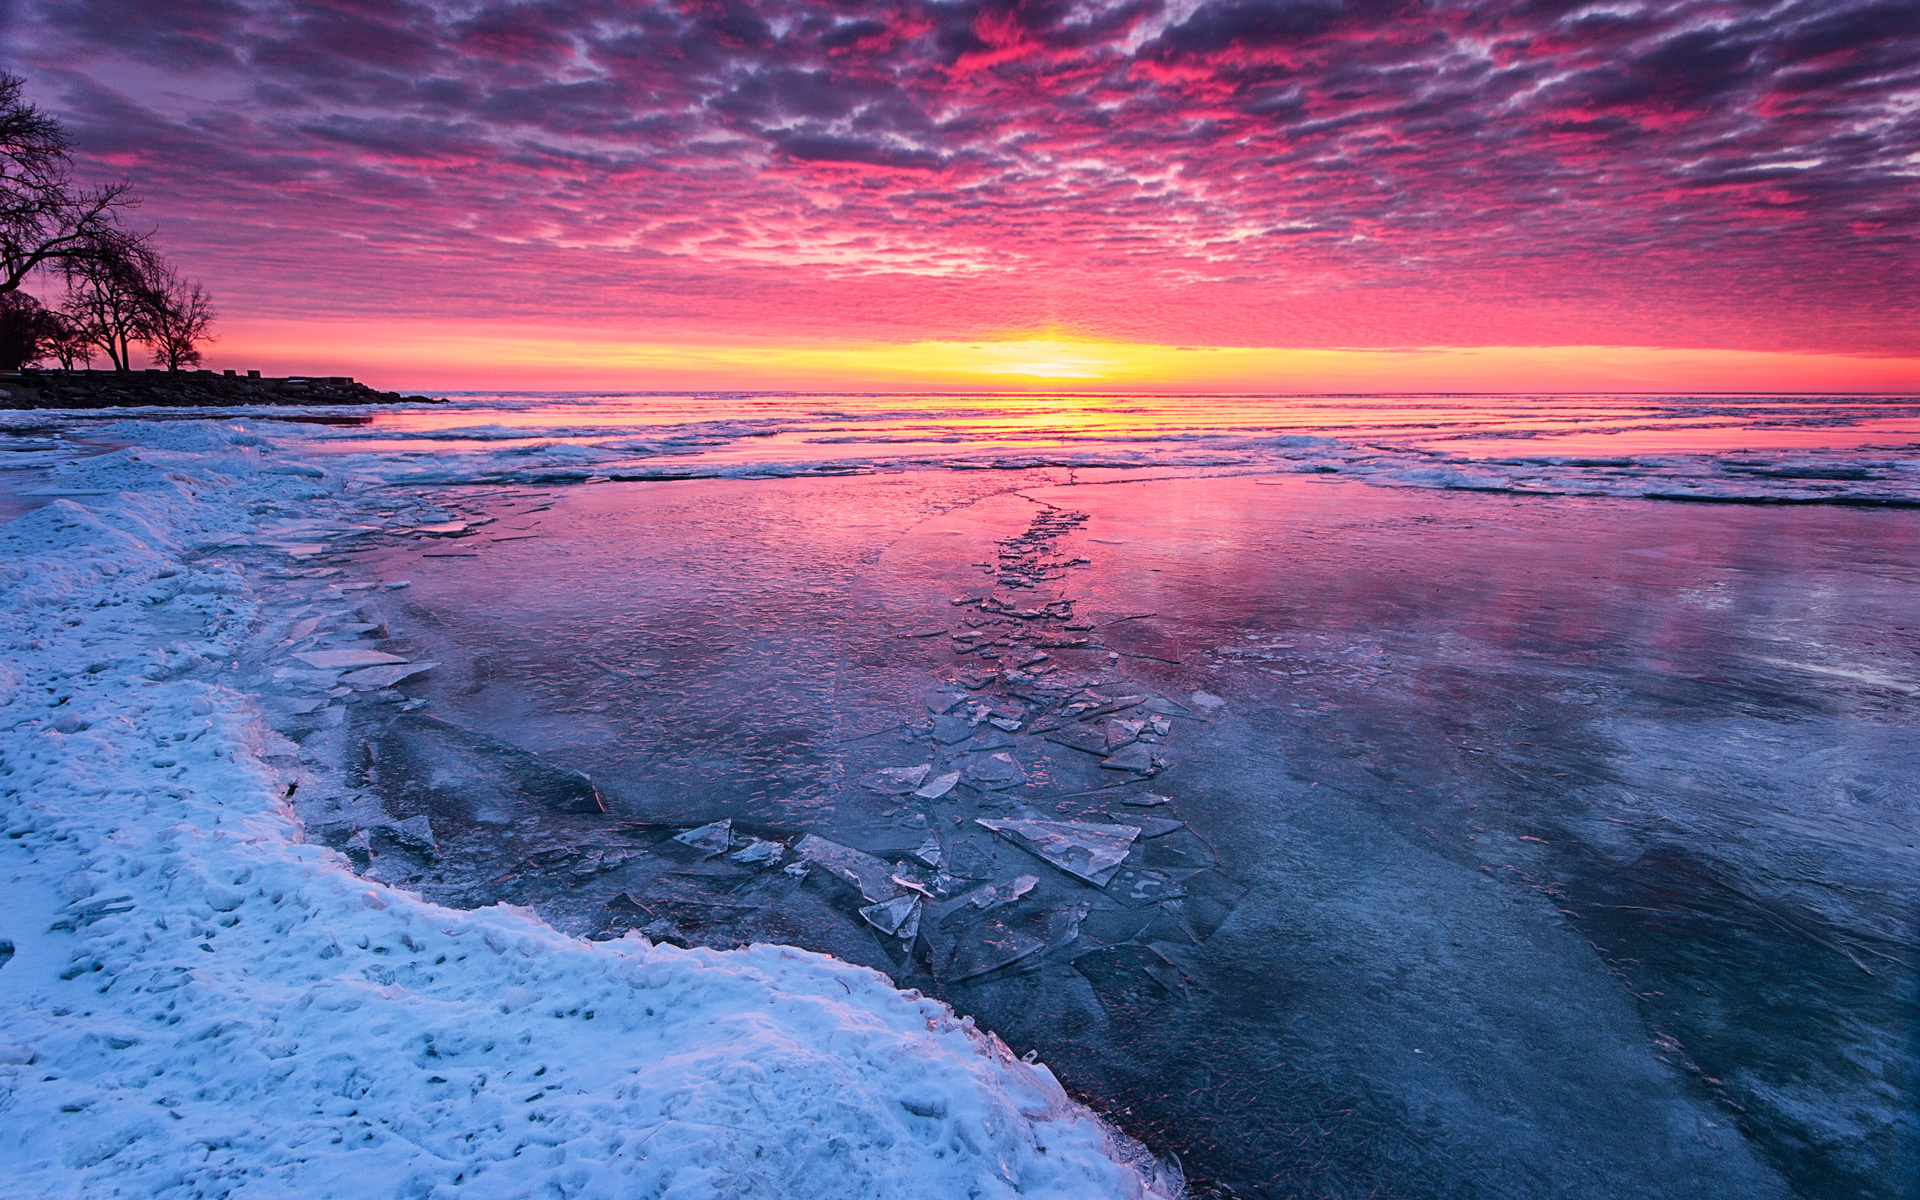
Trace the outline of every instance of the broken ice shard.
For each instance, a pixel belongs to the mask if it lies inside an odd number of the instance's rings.
[[[421,662],[374,666],[345,673],[340,677],[340,683],[358,690],[373,690],[390,687],[399,682],[437,667],[438,662]]]
[[[959,781],[962,773],[958,771],[952,771],[936,776],[911,794],[917,797],[930,800],[942,799]]]
[[[928,867],[937,869],[943,865],[943,856],[940,844],[937,838],[930,832],[913,854]]]
[[[934,718],[933,731],[934,738],[944,744],[950,745],[964,740],[973,734],[974,728],[964,717],[949,715],[942,715]]]
[[[1154,769],[1149,747],[1140,743],[1135,743],[1102,760],[1099,765],[1104,769],[1123,770],[1141,774],[1152,774]]]
[[[1030,874],[1022,874],[1007,882],[983,885],[963,895],[959,900],[981,911],[988,911],[1011,903],[1027,895],[1038,883],[1038,878]]]
[[[1103,1004],[1109,1007],[1128,1008],[1141,1003],[1154,1003],[1188,996],[1192,981],[1173,963],[1151,946],[1127,944],[1098,949],[1075,958],[1072,965],[1090,981]]]
[[[931,763],[918,765],[881,768],[868,773],[861,780],[862,785],[874,791],[889,795],[899,795],[911,792],[921,786],[931,769]]]
[[[1059,729],[1047,732],[1044,740],[1103,757],[1109,753],[1106,737],[1099,731],[1083,724],[1070,724]]]
[[[389,812],[423,812],[459,824],[508,820],[530,803],[558,812],[599,815],[605,810],[588,775],[547,761],[510,743],[416,712],[362,724],[367,785],[376,788]]]
[[[975,936],[961,940],[955,945],[949,960],[937,974],[950,981],[964,981],[1013,964],[1045,948],[1043,940],[990,920],[978,930]]]
[[[673,840],[705,852],[709,856],[724,852],[728,849],[731,839],[731,818],[727,818],[676,835]]]
[[[989,754],[977,755],[965,764],[962,771],[968,781],[988,790],[1002,790],[1025,782],[1027,777],[1023,768],[1006,751]]]
[[[1151,839],[1158,838],[1185,827],[1185,822],[1176,819],[1140,816],[1116,813],[1111,815],[1117,820],[1131,821],[1140,827],[1142,839]]]
[[[1171,798],[1164,795],[1152,793],[1143,793],[1122,798],[1121,803],[1128,806],[1143,807],[1156,807],[1171,803]]]
[[[372,649],[334,649],[300,652],[292,656],[318,669],[332,670],[379,665],[407,663],[408,659]]]
[[[384,835],[387,840],[398,847],[431,857],[435,855],[437,847],[428,816],[417,815],[401,821],[381,824],[373,827],[372,833]]]
[[[1105,887],[1124,860],[1131,845],[1140,832],[1137,827],[1127,825],[1034,819],[1007,820],[976,818],[977,824],[1000,833],[1051,864],[1099,887]]]
[[[860,915],[871,924],[885,933],[910,940],[917,934],[920,914],[920,901],[915,895],[905,894],[890,900],[865,906],[859,910]]]
[[[732,861],[747,864],[772,864],[778,861],[786,847],[778,842],[749,837],[745,847],[729,856]]]
[[[809,833],[793,846],[793,851],[797,857],[820,866],[838,878],[854,887],[869,904],[881,903],[895,898],[903,891],[892,879],[894,868],[886,862],[874,856]]]

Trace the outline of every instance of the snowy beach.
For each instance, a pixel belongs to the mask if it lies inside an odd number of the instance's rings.
[[[251,410],[207,420],[11,413],[5,554],[6,913],[0,1108],[19,1194],[278,1195],[1180,1195],[1184,1168],[1210,1194],[1894,1195],[1912,1156],[1913,799],[1910,792],[1920,414],[1906,401],[1573,399],[1526,428],[1503,402],[1437,398],[1310,406],[1188,398],[459,397],[449,406],[326,425]]]

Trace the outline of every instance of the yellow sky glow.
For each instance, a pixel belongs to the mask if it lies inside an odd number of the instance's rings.
[[[1166,346],[1105,341],[1053,331],[1025,331],[994,339],[905,343],[782,340],[640,341],[613,332],[398,322],[233,322],[208,354],[209,367],[354,375],[378,386],[411,390],[897,390],[1039,389],[1202,392],[1491,391],[1920,392],[1920,359],[1633,347],[1421,347],[1402,349],[1312,349]]]

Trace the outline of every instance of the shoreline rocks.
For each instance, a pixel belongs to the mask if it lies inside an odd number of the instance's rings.
[[[262,377],[255,373],[200,371],[104,371],[27,370],[0,374],[0,410],[138,407],[224,407],[266,405],[298,406],[441,403],[429,397],[376,390],[349,377],[327,376]]]

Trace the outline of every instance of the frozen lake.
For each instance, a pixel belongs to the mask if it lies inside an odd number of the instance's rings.
[[[1915,1176],[1920,780],[1920,420],[1910,402],[1814,399],[1265,398],[475,397],[354,427],[239,420],[245,438],[324,460],[358,483],[341,518],[308,525],[290,511],[282,544],[226,547],[279,589],[247,675],[313,772],[294,800],[313,837],[347,848],[371,875],[454,905],[528,904],[564,931],[719,946],[784,941],[878,968],[1040,1055],[1075,1093],[1185,1168],[1196,1196],[1905,1196]],[[439,664],[381,689],[350,690],[338,672],[392,660]],[[137,441],[137,420],[30,435]],[[365,831],[425,816],[436,850]]]

